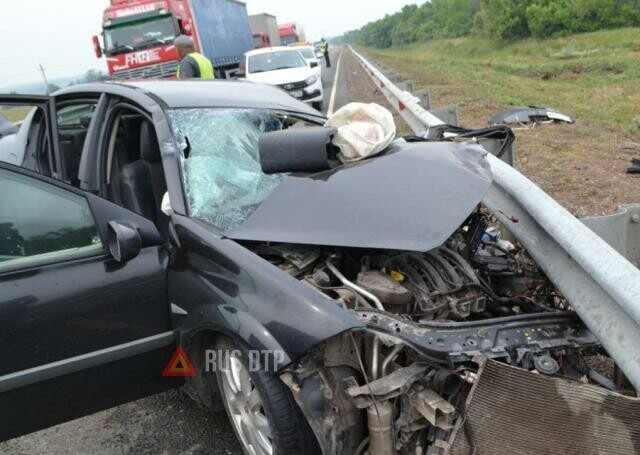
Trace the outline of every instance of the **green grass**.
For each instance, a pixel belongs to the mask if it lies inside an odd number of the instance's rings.
[[[430,87],[452,98],[448,101],[474,105],[478,115],[487,115],[495,107],[517,105],[536,105],[556,108],[582,120],[629,134],[637,134],[640,118],[640,29],[625,28],[540,41],[531,39],[508,44],[498,43],[476,37],[435,41],[388,49],[363,49],[367,54],[385,63],[404,77],[414,80],[418,86]],[[479,107],[481,103],[486,103],[486,110]]]
[[[11,122],[15,123],[22,121],[33,108],[33,106],[0,106],[0,113]]]

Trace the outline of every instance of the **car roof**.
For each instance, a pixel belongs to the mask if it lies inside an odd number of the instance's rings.
[[[278,46],[274,47],[270,47],[257,49],[245,53],[246,56],[251,56],[264,54],[281,51],[295,51],[298,46],[294,47],[288,46]]]
[[[323,117],[320,113],[304,103],[293,98],[279,88],[268,84],[244,81],[218,80],[190,80],[186,81],[166,80],[133,80],[131,81],[115,81],[76,85],[56,92],[53,96],[63,96],[84,93],[110,93],[123,96],[129,95],[132,99],[136,95],[143,94],[157,102],[164,108],[210,107],[215,108],[249,108],[282,110],[319,117]]]

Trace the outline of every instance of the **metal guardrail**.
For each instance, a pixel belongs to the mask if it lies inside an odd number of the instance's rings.
[[[398,86],[414,88],[412,83],[395,83],[380,70],[373,65],[364,57],[349,46],[349,48],[371,78],[376,86],[386,98],[416,135],[424,137],[431,137],[430,132],[436,127],[447,125],[458,125],[458,110],[456,105],[446,106],[439,108],[432,109],[429,95],[426,99],[428,104],[427,109],[422,105],[424,97],[419,97]],[[477,142],[490,152],[496,154],[502,148],[502,141],[485,137],[477,138]],[[509,150],[503,152],[501,158],[511,165],[515,165],[515,148],[512,144]]]
[[[491,154],[487,156],[495,180],[483,202],[524,246],[551,280],[563,294],[588,327],[598,338],[636,389],[640,391],[640,271],[629,259],[637,262],[640,249],[640,206],[626,207],[622,214],[587,219],[582,223],[536,185],[514,168]],[[430,129],[443,124],[441,120],[425,110],[413,95],[398,88],[360,54],[349,47],[374,82],[416,134],[426,137]],[[603,233],[604,238],[611,238],[611,245],[587,226]],[[625,233],[626,241],[610,234]],[[511,216],[517,217],[518,222],[513,222]]]
[[[416,135],[425,136],[429,133],[429,128],[446,124],[442,120],[429,112],[421,106],[420,98],[407,91],[403,91],[398,87],[380,71],[370,63],[350,46],[348,47],[353,53],[373,80],[377,87],[401,116]]]
[[[602,238],[636,266],[640,268],[640,204],[621,205],[618,213],[605,216],[590,217],[581,219],[588,227]]]

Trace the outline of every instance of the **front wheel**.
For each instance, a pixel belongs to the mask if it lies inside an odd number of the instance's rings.
[[[291,393],[276,375],[260,370],[255,372],[250,369],[247,350],[224,338],[217,345],[218,352],[224,355],[224,360],[217,372],[217,381],[221,397],[237,437],[245,453],[251,455],[319,454],[320,450],[312,431],[294,400]]]

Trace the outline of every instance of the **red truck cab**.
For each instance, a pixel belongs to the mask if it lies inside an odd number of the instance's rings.
[[[97,58],[105,55],[110,76],[126,79],[174,77],[179,59],[173,42],[179,34],[192,35],[196,44],[196,48],[200,48],[197,37],[193,32],[194,24],[188,1],[184,0],[111,0],[111,5],[104,11],[102,32],[104,47],[100,47],[100,40],[94,35],[94,46]]]
[[[302,36],[298,29],[298,25],[295,23],[286,23],[278,25],[278,31],[280,38],[282,46],[292,45],[296,44],[302,40]]]

